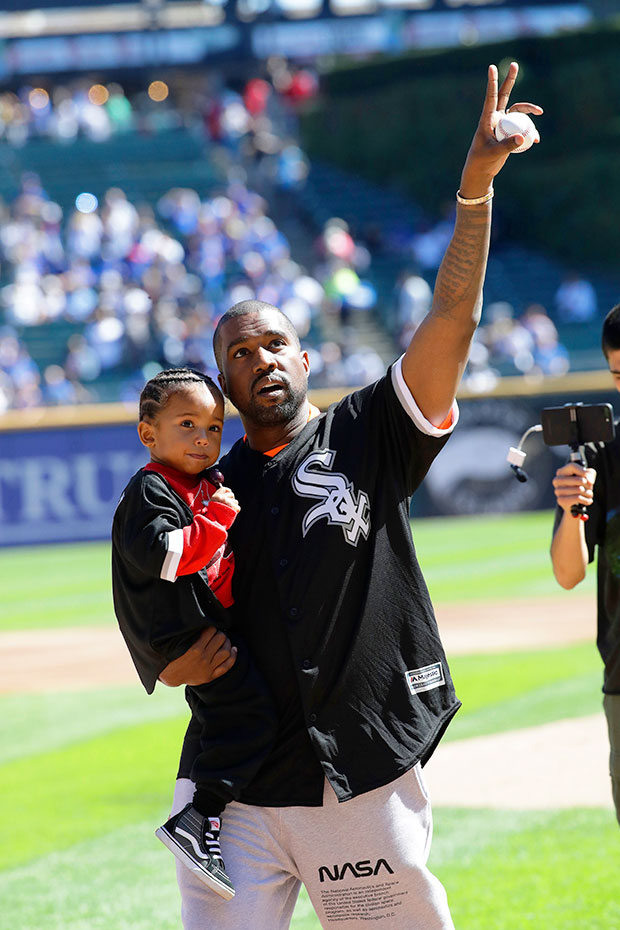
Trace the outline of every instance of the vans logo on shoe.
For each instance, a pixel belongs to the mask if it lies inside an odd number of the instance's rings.
[[[373,866],[370,860],[362,860],[355,863],[345,862],[342,866],[334,865],[331,870],[329,866],[323,866],[319,867],[318,872],[320,882],[324,882],[326,878],[331,881],[339,881],[344,879],[349,873],[351,877],[356,878],[375,876],[383,869],[390,874],[394,874],[393,870],[385,858],[379,858]]]
[[[442,663],[437,662],[427,666],[405,672],[406,681],[411,694],[414,694],[430,690],[441,686],[445,684],[445,678]]]

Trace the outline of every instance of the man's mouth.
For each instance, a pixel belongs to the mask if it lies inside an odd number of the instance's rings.
[[[283,392],[285,389],[285,385],[280,381],[266,381],[257,389],[256,393],[262,396],[268,396],[277,394]]]

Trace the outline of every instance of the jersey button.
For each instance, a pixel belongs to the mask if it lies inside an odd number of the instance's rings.
[[[288,564],[288,560],[284,558],[282,559],[280,559],[279,564],[281,568],[285,568]]]
[[[289,616],[293,618],[295,618],[298,616],[299,612],[298,608],[294,607],[289,610]]]
[[[317,715],[315,713],[311,713],[309,716],[309,722],[311,723],[315,723],[317,719]]]
[[[302,665],[303,669],[309,669],[311,666],[311,662],[309,659],[305,659],[304,661],[303,659]]]
[[[275,516],[279,514],[279,507],[275,506],[271,508],[271,514]]]

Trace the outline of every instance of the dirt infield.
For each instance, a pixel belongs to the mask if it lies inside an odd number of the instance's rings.
[[[466,740],[442,743],[424,770],[433,803],[438,805],[523,810],[562,809],[576,807],[612,807],[608,762],[609,752],[605,717],[602,713]]]
[[[569,596],[562,594],[556,598],[522,599],[515,603],[503,601],[490,601],[436,606],[437,618],[447,655],[491,653],[512,650],[544,649],[586,641],[594,641],[596,634],[596,607],[594,595],[571,592]]]
[[[529,809],[581,806],[611,807],[607,770],[608,750],[603,713],[474,739],[442,743],[425,770],[433,802],[440,805]],[[110,628],[23,631],[0,634],[0,693],[42,693],[138,682],[136,673],[117,627],[111,624]],[[575,594],[569,598],[526,600],[514,604],[503,602],[437,606],[437,616],[446,651],[450,655],[550,647],[594,640],[596,626],[594,597]]]
[[[0,693],[29,693],[86,689],[105,685],[137,682],[136,673],[118,628],[74,628],[0,633]]]

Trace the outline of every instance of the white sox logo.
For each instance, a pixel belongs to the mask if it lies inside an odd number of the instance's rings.
[[[325,518],[329,524],[341,525],[346,541],[356,547],[361,533],[367,539],[370,531],[369,508],[369,499],[366,493],[361,491],[355,496],[352,483],[344,474],[329,471],[336,455],[334,451],[327,449],[310,453],[299,466],[292,479],[293,488],[301,497],[319,498],[322,502],[308,510],[301,525],[304,538],[311,526],[320,519]]]

